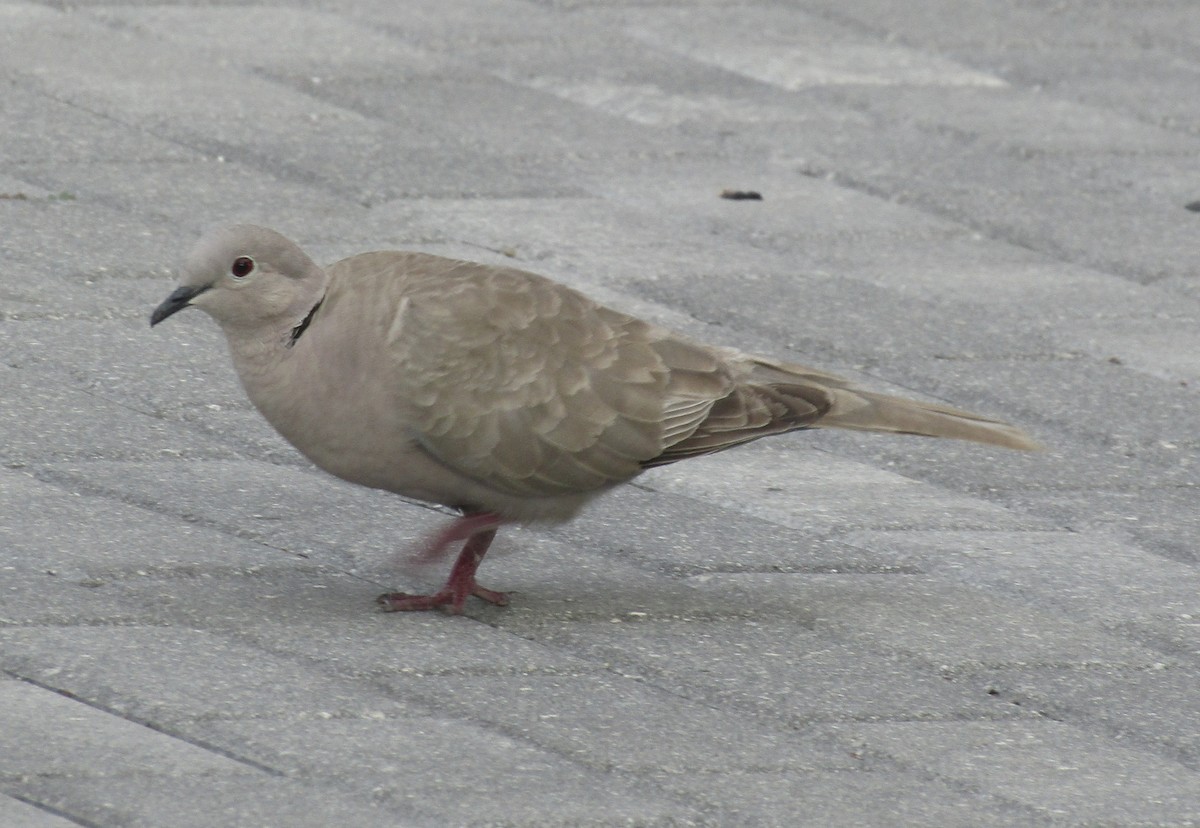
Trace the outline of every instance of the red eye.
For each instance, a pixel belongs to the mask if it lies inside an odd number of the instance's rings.
[[[235,278],[243,278],[250,274],[255,268],[255,263],[252,258],[243,256],[235,259],[231,266],[230,271]]]

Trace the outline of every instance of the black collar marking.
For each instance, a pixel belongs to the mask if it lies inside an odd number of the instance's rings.
[[[292,330],[289,338],[286,344],[287,349],[293,347],[300,337],[307,329],[311,323],[316,313],[323,303],[324,297],[315,304],[303,320],[296,326]]]

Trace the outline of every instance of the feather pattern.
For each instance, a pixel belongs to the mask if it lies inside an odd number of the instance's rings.
[[[388,340],[395,392],[409,409],[409,426],[419,434],[421,445],[442,463],[496,491],[517,497],[549,497],[602,489],[629,479],[644,469],[729,448],[765,436],[818,426],[952,437],[1028,449],[1036,445],[1012,426],[945,406],[900,399],[862,390],[836,375],[701,344],[596,303],[569,288],[534,274],[411,253],[372,253],[339,263],[334,272],[374,273],[399,293],[389,305],[398,316],[384,327],[404,334]]]
[[[212,313],[226,332],[240,377],[252,401],[279,431],[319,466],[347,480],[423,499],[524,520],[569,518],[591,497],[646,470],[792,430],[825,427],[958,438],[1024,450],[1038,445],[1011,425],[939,404],[900,399],[860,389],[843,378],[817,370],[700,343],[593,301],[566,286],[531,273],[409,252],[377,252],[353,256],[322,270],[291,242],[267,229],[244,226],[227,228],[201,241],[185,268],[187,280],[153,315],[157,322],[191,302]],[[222,280],[232,256],[252,255],[264,270],[255,290],[226,289]]]

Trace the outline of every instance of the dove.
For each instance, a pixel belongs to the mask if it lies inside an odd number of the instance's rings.
[[[654,467],[720,451],[771,435],[813,428],[835,428],[950,438],[1032,451],[1041,446],[1013,425],[939,404],[904,399],[865,390],[834,374],[699,342],[594,301],[574,289],[530,272],[413,252],[385,251],[358,254],[322,268],[285,236],[261,226],[235,225],[213,230],[201,238],[182,263],[180,285],[151,313],[151,327],[189,306],[211,315],[224,334],[239,379],[253,405],[278,432],[316,466],[346,481],[453,508],[461,515],[428,541],[424,557],[433,559],[462,544],[445,585],[433,594],[387,593],[377,600],[388,612],[439,608],[459,614],[470,595],[503,606],[509,595],[479,586],[476,571],[501,525],[569,521],[592,499]]]

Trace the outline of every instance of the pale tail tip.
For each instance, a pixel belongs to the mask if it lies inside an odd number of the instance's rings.
[[[1047,446],[1041,442],[1031,437],[1022,431],[1015,429],[1006,435],[1006,440],[999,445],[1016,450],[1031,452],[1044,452],[1048,450]]]

